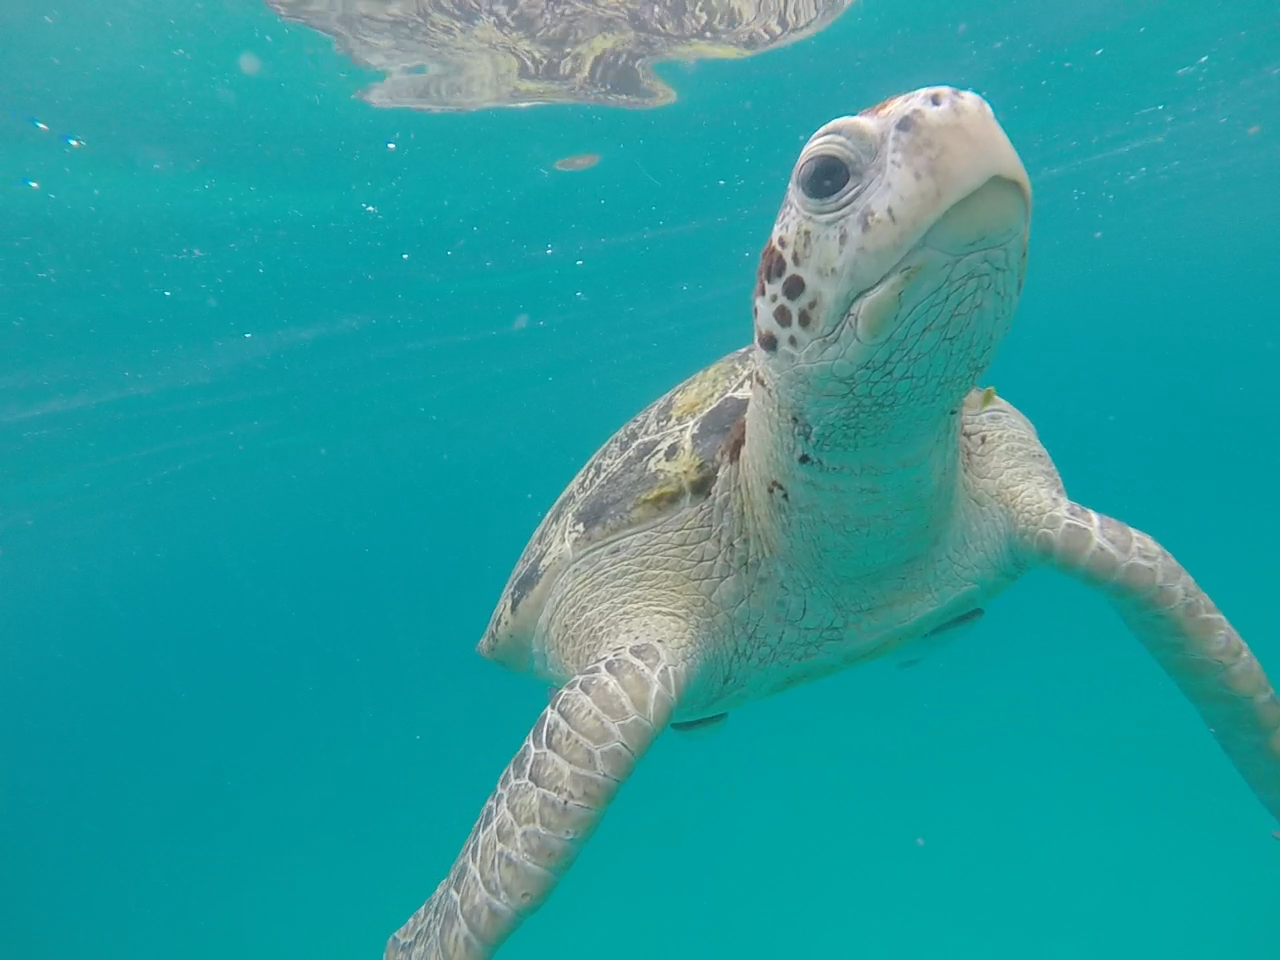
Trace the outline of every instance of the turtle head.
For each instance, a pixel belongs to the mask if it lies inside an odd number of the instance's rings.
[[[822,423],[832,426],[845,412],[859,430],[912,427],[954,409],[990,362],[1010,322],[1022,284],[1029,232],[1030,184],[1018,156],[986,102],[976,94],[935,86],[890,99],[860,114],[836,119],[819,129],[801,150],[769,242],[760,259],[754,300],[755,342],[762,372],[798,404],[820,404]]]

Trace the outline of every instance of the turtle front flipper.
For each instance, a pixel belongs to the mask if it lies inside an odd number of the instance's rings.
[[[1151,537],[1116,520],[1064,500],[1059,509],[1049,511],[1029,539],[1039,558],[1105,592],[1131,629],[1200,713],[1216,740],[1268,811],[1280,820],[1280,700],[1254,654],[1207,595],[1173,556]]]
[[[677,671],[657,643],[638,643],[598,661],[571,679],[556,693],[501,776],[454,865],[428,901],[387,942],[385,960],[480,960],[491,957],[522,921],[544,902],[603,816],[615,793],[671,718],[680,687]]]

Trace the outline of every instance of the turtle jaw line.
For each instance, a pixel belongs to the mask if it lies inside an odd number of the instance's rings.
[[[847,304],[829,328],[804,346],[798,358],[805,365],[839,364],[835,379],[848,380],[849,365],[893,367],[896,353],[910,352],[919,338],[929,336],[935,326],[967,327],[974,337],[970,344],[979,353],[990,357],[1009,326],[990,311],[980,310],[961,315],[939,316],[924,329],[905,330],[914,311],[927,310],[929,300],[946,299],[950,289],[962,284],[985,265],[989,273],[1017,272],[1007,313],[1011,316],[1020,292],[1028,238],[1030,201],[1024,184],[997,175],[946,209],[899,259],[873,283],[851,296],[826,296],[828,302]],[[994,284],[1000,290],[1010,285],[1006,282]],[[957,389],[968,389],[966,382]]]
[[[878,279],[851,299],[839,322],[815,342],[829,341],[850,331],[861,344],[875,346],[893,338],[901,327],[905,304],[911,301],[912,285],[958,267],[966,259],[996,259],[1002,250],[1026,252],[1030,202],[1024,185],[1000,176],[994,177],[949,207],[931,224],[922,237]]]

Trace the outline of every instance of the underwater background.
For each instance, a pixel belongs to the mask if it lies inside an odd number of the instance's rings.
[[[922,84],[961,84],[987,96],[1024,160],[1036,192],[1029,273],[1020,312],[987,380],[1035,421],[1074,498],[1152,532],[1194,573],[1273,674],[1280,673],[1277,236],[1280,210],[1280,5],[1259,0],[934,0],[858,3],[817,36],[752,58],[659,66],[679,99],[652,111],[566,105],[447,114],[373,108],[352,95],[378,78],[335,50],[331,39],[252,0],[0,3],[0,958],[371,958],[443,877],[496,778],[547,699],[544,687],[482,661],[472,650],[526,538],[577,467],[622,423],[671,385],[750,339],[753,273],[799,148],[818,125]],[[1271,958],[1280,957],[1280,849],[1270,820],[1188,705],[1100,597],[1051,573],[1034,573],[993,604],[978,626],[907,671],[879,662],[738,711],[712,736],[662,738],[548,904],[501,950],[507,958]],[[559,158],[598,152],[589,170],[556,171]]]

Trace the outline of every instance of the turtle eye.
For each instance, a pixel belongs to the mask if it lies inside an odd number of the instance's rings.
[[[845,160],[833,154],[818,154],[807,159],[801,166],[797,175],[797,182],[801,191],[811,200],[825,200],[837,194],[851,179],[852,173],[848,164]]]

